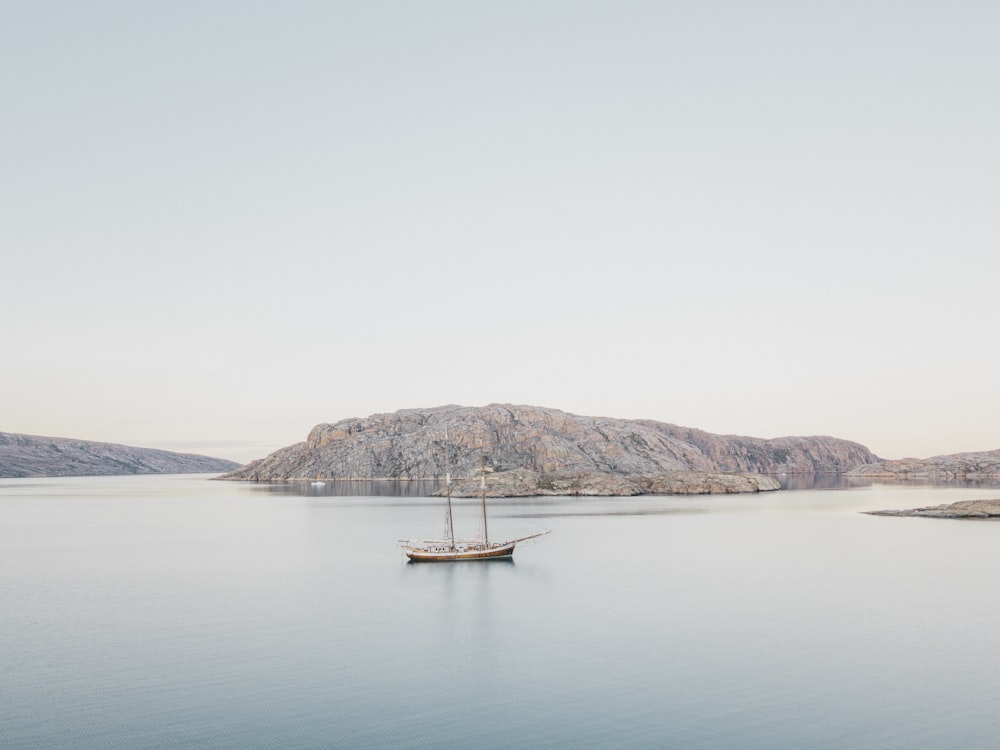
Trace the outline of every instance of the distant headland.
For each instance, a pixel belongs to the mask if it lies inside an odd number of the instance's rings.
[[[921,480],[938,482],[1000,479],[1000,450],[979,452],[969,452],[931,457],[926,459],[908,458],[896,460],[885,460],[857,467],[850,472],[851,476],[876,479],[890,479]]]
[[[47,437],[0,432],[0,478],[127,475],[150,474],[213,473],[229,471],[241,465],[236,462],[193,454],[176,453],[164,450],[132,447],[123,445],[56,437]]]

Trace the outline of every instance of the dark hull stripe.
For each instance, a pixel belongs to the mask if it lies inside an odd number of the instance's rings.
[[[513,556],[515,545],[509,545],[487,550],[472,550],[457,552],[434,552],[412,549],[405,549],[405,553],[410,560],[420,562],[448,562],[470,560],[485,560]]]

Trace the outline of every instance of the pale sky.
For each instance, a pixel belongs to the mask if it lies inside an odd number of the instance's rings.
[[[996,293],[1000,270],[1000,4],[991,2],[469,2],[131,2],[32,2],[0,2],[0,431],[83,438],[250,460],[304,438],[314,424],[404,408],[508,402],[546,406],[585,415],[656,419],[715,432],[766,437],[824,434],[856,440],[887,459],[1000,448]]]

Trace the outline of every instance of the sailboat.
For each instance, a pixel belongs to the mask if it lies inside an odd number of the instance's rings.
[[[451,477],[448,459],[448,450],[445,451],[445,473],[447,508],[444,539],[400,540],[400,545],[409,560],[415,562],[443,562],[473,560],[510,559],[518,543],[539,537],[550,533],[549,529],[527,536],[500,542],[490,541],[488,533],[486,495],[485,466],[482,450],[480,446],[481,472],[482,539],[464,540],[455,538],[451,491]]]

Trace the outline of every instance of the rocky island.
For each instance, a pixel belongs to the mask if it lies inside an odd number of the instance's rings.
[[[489,480],[489,496],[685,494],[700,493],[756,492],[780,488],[774,474],[842,473],[880,460],[863,445],[831,437],[788,437],[769,439],[715,434],[655,421],[580,416],[549,408],[500,404],[482,407],[445,406],[426,409],[411,409],[315,426],[304,442],[288,446],[220,478],[232,480],[263,481],[303,480],[440,479],[444,476],[444,452],[448,446],[456,495],[473,495],[479,491],[480,445]]]
[[[954,503],[903,510],[890,510],[866,511],[867,515],[906,517],[944,518],[949,519],[985,519],[1000,518],[1000,500],[986,500],[960,501]]]
[[[237,462],[193,454],[185,454],[156,449],[140,448],[101,442],[0,432],[0,478],[29,477],[98,476],[147,474],[214,473],[229,471],[241,465]]]

